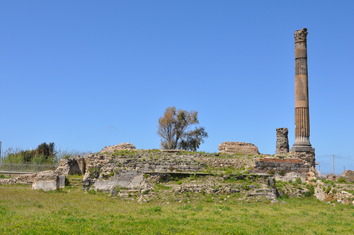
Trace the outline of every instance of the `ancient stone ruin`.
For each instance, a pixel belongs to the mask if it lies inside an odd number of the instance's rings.
[[[79,156],[74,156],[73,158],[67,159],[61,159],[57,168],[54,172],[60,175],[66,175],[64,176],[71,175],[81,175],[85,173],[86,165],[84,160],[85,159]]]
[[[293,146],[291,150],[293,152],[314,152],[310,142],[310,130],[309,107],[308,80],[307,50],[307,35],[308,33],[306,28],[296,31],[294,35],[295,43],[295,123],[296,127],[295,132],[295,141]]]
[[[354,182],[354,171],[352,170],[346,170],[339,176],[341,177],[348,182]]]
[[[222,142],[218,147],[218,151],[219,149],[220,153],[233,154],[259,154],[258,148],[253,144],[252,143],[236,142]]]
[[[112,152],[122,150],[133,150],[137,148],[132,144],[130,143],[122,143],[120,144],[111,146],[107,146],[102,149],[101,152]]]
[[[286,128],[277,128],[276,131],[277,140],[276,143],[276,154],[287,154],[289,151],[288,132],[288,129]]]
[[[132,143],[123,143],[116,145],[104,147],[100,152],[94,153],[81,157],[77,156],[61,160],[56,170],[24,175],[8,179],[0,179],[0,184],[32,184],[32,188],[47,191],[62,188],[67,184],[66,177],[73,175],[82,175],[81,185],[84,190],[105,192],[113,196],[128,198],[136,198],[139,202],[148,201],[152,198],[161,198],[157,194],[157,187],[163,188],[173,197],[177,198],[184,193],[193,193],[201,195],[210,194],[233,194],[237,193],[241,200],[247,200],[251,199],[260,200],[265,199],[274,202],[279,195],[303,196],[313,193],[318,199],[326,201],[336,200],[345,203],[354,203],[353,189],[345,185],[335,188],[333,183],[328,185],[323,181],[318,180],[315,169],[315,153],[310,143],[307,61],[307,28],[295,32],[295,143],[289,153],[288,128],[277,128],[276,155],[270,155],[260,154],[258,149],[254,144],[241,142],[223,142],[218,147],[219,153],[207,153],[189,152],[177,150],[145,150],[137,149]],[[354,172],[349,170],[343,173],[341,177],[347,182],[354,182]],[[274,180],[290,183],[297,182],[296,187],[282,189]]]
[[[65,176],[60,176],[53,171],[45,171],[37,173],[34,179],[32,186],[33,189],[40,189],[46,191],[50,191],[57,190],[57,189],[65,187]]]

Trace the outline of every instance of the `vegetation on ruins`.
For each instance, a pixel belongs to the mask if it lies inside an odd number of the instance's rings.
[[[34,150],[15,150],[11,149],[7,150],[7,152],[3,160],[3,163],[29,164],[53,164],[57,161],[56,157],[55,144],[52,142],[48,144],[45,142],[41,144]]]
[[[185,150],[196,151],[199,147],[201,143],[204,143],[204,138],[209,137],[204,127],[196,127],[192,130],[189,130],[190,127],[194,125],[199,124],[198,116],[198,112],[194,111],[189,111],[178,109],[177,111],[176,107],[168,107],[165,111],[164,115],[159,119],[158,133],[162,139],[161,142],[161,147],[164,149],[181,149]]]

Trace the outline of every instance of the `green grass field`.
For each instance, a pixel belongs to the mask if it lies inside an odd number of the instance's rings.
[[[183,202],[160,203],[157,201],[140,204],[133,200],[125,200],[117,198],[112,198],[104,194],[90,194],[75,188],[68,188],[62,191],[51,192],[35,191],[28,186],[0,186],[0,234],[354,234],[354,207],[345,205],[322,203],[313,198],[285,199],[273,204],[261,202],[247,203],[234,200],[221,201],[196,200],[189,203]]]

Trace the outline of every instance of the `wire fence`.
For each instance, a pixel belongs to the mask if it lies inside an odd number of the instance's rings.
[[[0,172],[19,172],[24,173],[26,172],[31,173],[43,171],[48,170],[55,170],[56,168],[56,166],[55,165],[45,164],[23,164],[5,163],[1,163],[0,166]]]

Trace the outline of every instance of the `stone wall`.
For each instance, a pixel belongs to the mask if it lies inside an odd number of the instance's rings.
[[[308,166],[304,160],[293,158],[288,159],[270,158],[264,158],[257,161],[256,160],[255,167],[251,172],[258,173],[268,173],[275,174],[276,180],[284,181],[295,180],[299,177],[304,183],[307,179],[307,173],[311,171],[311,167]]]
[[[311,168],[311,171],[315,171],[315,153],[313,152],[288,152],[290,153],[276,154],[274,156],[275,158],[286,159],[298,159],[303,160],[303,161],[306,166]]]
[[[233,154],[259,154],[258,148],[253,144],[252,143],[236,142],[223,142],[218,146],[218,150],[222,153]]]
[[[62,175],[81,175],[85,173],[86,166],[84,158],[79,156],[74,156],[73,158],[65,159],[61,159],[57,168],[55,171],[57,174]]]
[[[10,178],[0,179],[0,184],[6,185],[23,184],[32,184],[34,181],[37,174],[38,173],[35,173],[31,174],[23,174],[16,177]]]
[[[255,166],[256,170],[261,171],[271,171],[296,172],[306,172],[310,171],[310,169],[303,160],[299,159],[288,159],[268,158],[264,158],[257,160]]]
[[[85,156],[86,168],[86,172],[83,179],[85,187],[104,191],[112,191],[115,187],[134,188],[143,188],[146,186],[143,180],[143,174],[153,172],[196,172],[205,170],[205,165],[202,163],[195,160],[193,155],[183,155],[178,152],[162,152],[158,150],[123,150],[125,151],[110,153],[98,153]]]
[[[243,156],[226,154],[228,155],[200,153],[196,153],[180,151],[140,150],[124,150],[122,151],[116,151],[112,153],[102,152],[88,155],[84,157],[86,165],[86,172],[83,178],[84,186],[87,190],[92,190],[90,189],[112,192],[117,188],[134,189],[143,189],[149,187],[142,176],[156,173],[160,174],[164,173],[193,174],[193,173],[210,172],[220,173],[226,171],[232,171],[238,169],[241,171],[254,168],[256,160],[259,159],[260,155],[245,155]]]

